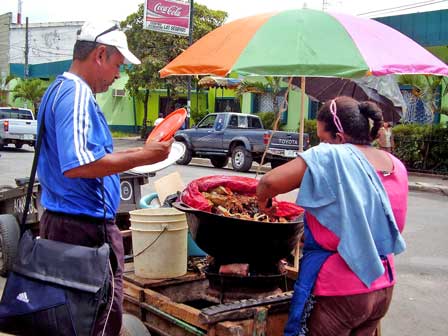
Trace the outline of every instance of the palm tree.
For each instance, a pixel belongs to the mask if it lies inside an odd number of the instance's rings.
[[[257,81],[251,82],[253,81],[243,80],[236,92],[236,97],[239,98],[245,93],[250,93],[259,94],[261,99],[265,99],[271,107],[274,114],[274,123],[278,121],[279,117],[279,105],[276,100],[280,93],[282,88],[280,84],[282,79],[279,77],[264,76],[265,82]]]
[[[7,88],[9,83],[15,78],[17,78],[15,76],[10,74],[4,79],[2,79],[2,82],[0,88],[0,106],[7,106],[8,104],[8,90]]]
[[[37,115],[38,108],[43,95],[47,87],[47,83],[40,79],[28,79],[21,81],[16,85],[12,91],[14,100],[21,99],[28,101],[32,103],[34,109],[34,113]]]
[[[437,103],[441,101],[442,97],[448,93],[448,79],[442,76],[426,75],[403,75],[398,77],[398,83],[402,85],[409,85],[413,87],[413,93],[421,99],[425,103],[429,106],[433,117],[435,113],[440,112],[440,109]],[[444,84],[444,88],[442,88],[442,84]]]

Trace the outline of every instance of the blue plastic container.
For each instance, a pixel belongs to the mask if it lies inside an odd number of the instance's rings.
[[[141,208],[155,208],[160,207],[160,204],[157,193],[151,193],[149,194],[144,196],[140,199],[139,206]],[[198,256],[202,257],[208,255],[201,249],[200,249],[193,239],[191,235],[190,231],[188,231],[187,240],[187,252],[188,256]]]

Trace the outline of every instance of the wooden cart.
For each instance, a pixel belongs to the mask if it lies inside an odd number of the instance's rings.
[[[180,277],[155,280],[141,278],[134,274],[132,263],[127,263],[125,268],[124,281],[124,311],[140,319],[153,336],[188,336],[193,335],[206,336],[273,336],[282,335],[288,316],[293,291],[288,291],[278,295],[268,296],[258,299],[241,300],[219,305],[219,300],[207,294],[208,282],[204,274],[196,272],[189,272],[185,275]],[[290,287],[297,275],[297,270],[289,267],[287,279],[291,280]],[[381,328],[379,324],[374,336],[381,336]]]
[[[281,335],[288,317],[288,313],[292,292],[286,292],[279,295],[269,296],[259,299],[240,300],[225,304],[219,304],[217,299],[207,294],[208,281],[203,274],[189,272],[181,277],[168,279],[154,280],[145,279],[135,276],[132,270],[132,264],[126,264],[126,271],[124,277],[124,308],[127,313],[137,316],[153,335],[172,336],[206,335],[215,336],[242,336]]]

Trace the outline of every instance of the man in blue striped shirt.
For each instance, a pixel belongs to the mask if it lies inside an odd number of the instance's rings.
[[[138,166],[151,164],[164,160],[168,156],[173,140],[162,142],[149,142],[142,147],[118,152],[113,152],[113,141],[105,117],[97,103],[94,94],[107,91],[109,87],[119,76],[119,69],[124,62],[136,64],[140,64],[139,60],[129,51],[125,34],[112,22],[86,22],[78,33],[73,55],[73,62],[69,71],[58,77],[45,93],[41,105],[46,107],[38,112],[38,123],[46,122],[38,168],[39,179],[42,187],[41,205],[46,209],[40,221],[40,237],[81,245],[95,246],[101,243],[101,234],[102,224],[106,221],[106,238],[112,248],[111,259],[113,278],[114,297],[100,314],[95,327],[95,334],[118,335],[121,327],[122,303],[122,276],[124,264],[122,237],[114,221],[120,200],[119,173]]]

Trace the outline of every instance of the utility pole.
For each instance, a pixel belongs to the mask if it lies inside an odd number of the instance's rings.
[[[187,115],[185,128],[189,128],[190,121],[191,103],[191,76],[189,75],[187,79]],[[190,0],[190,13],[189,34],[189,45],[190,47],[193,41],[193,20],[194,4],[194,0]]]
[[[24,79],[27,79],[29,74],[28,71],[28,63],[29,45],[29,29],[28,27],[29,21],[28,17],[26,17],[25,32],[25,50],[24,57],[25,55],[24,66]]]

